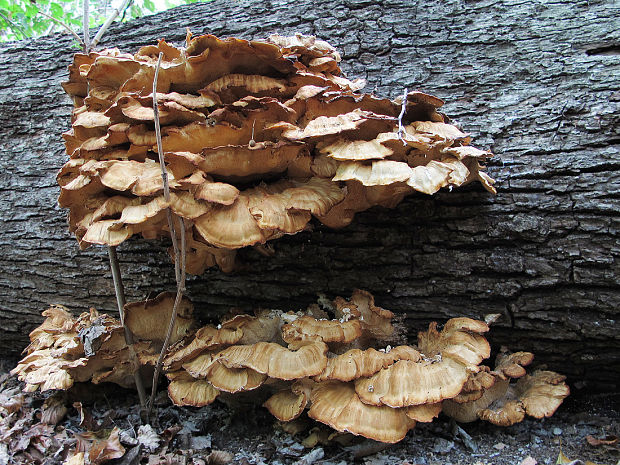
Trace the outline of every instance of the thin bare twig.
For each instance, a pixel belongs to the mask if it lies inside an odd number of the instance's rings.
[[[28,38],[28,36],[24,29],[6,16],[4,14],[0,13],[0,17],[6,21],[7,23],[11,28],[11,29],[15,30],[21,34],[23,38]]]
[[[110,16],[106,21],[100,28],[94,38],[91,44],[91,49],[93,49],[97,46],[103,35],[111,25],[119,14],[125,10],[129,4],[131,0],[124,0],[124,1],[119,8],[115,9]]]
[[[167,216],[175,257],[175,275],[177,287],[177,291],[165,339],[159,356],[156,365],[153,380],[151,395],[148,403],[147,416],[150,416],[154,403],[155,396],[157,391],[158,380],[161,372],[164,357],[170,342],[176,320],[177,313],[185,290],[186,266],[186,249],[185,224],[183,218],[178,217],[179,223],[181,245],[179,251],[179,245],[177,241],[175,224],[174,223],[174,215],[169,205],[167,210]],[[157,80],[163,54],[160,52],[154,75],[152,96],[153,100],[154,119],[157,145],[164,191],[164,197],[168,205],[170,201],[170,194],[168,177],[165,165],[157,100]]]
[[[87,55],[90,51],[90,47],[89,26],[89,0],[83,0],[83,32],[84,40],[83,38],[84,46],[84,50]]]
[[[62,21],[57,19],[50,15],[44,12],[39,10],[37,14],[38,14],[42,15],[55,22],[61,26],[74,36],[74,37],[78,42],[82,48],[86,48],[84,46],[84,42],[76,32],[68,25]]]
[[[139,397],[141,407],[144,409],[146,405],[146,395],[144,386],[139,371],[139,364],[136,362],[137,358],[133,348],[133,335],[130,330],[125,324],[124,313],[125,297],[123,284],[118,259],[116,252],[116,247],[112,246],[108,246],[108,252],[117,301],[118,308],[121,324],[124,330],[125,341],[130,351],[130,358],[131,362],[134,366],[134,378]]]
[[[406,87],[404,90],[402,106],[401,111],[398,117],[398,138],[402,141],[403,145],[408,145],[404,139],[404,135],[405,131],[402,121],[403,116],[404,117],[406,111],[408,91]]]

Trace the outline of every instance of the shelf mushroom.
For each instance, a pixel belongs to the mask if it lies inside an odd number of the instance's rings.
[[[392,207],[414,191],[432,194],[443,187],[456,187],[477,180],[493,193],[492,181],[479,167],[492,153],[469,146],[470,138],[436,110],[444,103],[439,99],[414,91],[399,102],[359,92],[364,82],[345,79],[338,65],[341,56],[327,43],[308,36],[285,37],[274,35],[265,40],[220,39],[211,35],[188,37],[184,48],[177,48],[162,40],[131,55],[113,49],[76,55],[69,69],[69,80],[62,85],[75,103],[72,128],[64,134],[69,159],[58,175],[60,206],[70,209],[70,227],[83,248],[96,243],[115,247],[136,234],[152,240],[169,234],[164,212],[167,207],[187,222],[186,271],[199,274],[212,265],[231,272],[235,265],[235,251],[306,230],[312,217],[331,227],[346,227],[356,213],[377,205]],[[170,202],[165,202],[161,193],[163,187],[156,149],[152,85],[158,53],[163,53],[156,91],[165,163],[171,190]]]

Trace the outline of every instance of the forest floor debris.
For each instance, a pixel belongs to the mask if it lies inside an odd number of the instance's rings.
[[[475,465],[545,465],[558,463],[612,465],[620,464],[620,395],[586,395],[578,392],[571,396],[552,418],[543,421],[531,419],[505,429],[481,421],[458,426],[444,416],[432,424],[420,424],[396,445],[382,445],[369,440],[346,440],[307,447],[302,444],[309,435],[308,429],[294,436],[282,430],[265,408],[245,405],[231,407],[218,403],[202,408],[183,408],[172,406],[163,390],[156,400],[156,416],[150,425],[141,426],[138,397],[134,392],[109,385],[78,384],[66,393],[26,393],[21,391],[23,384],[7,374],[12,365],[4,363],[0,365],[0,464],[62,464],[77,452],[84,451],[93,463],[132,465],[197,465],[220,464],[258,465],[265,464],[344,465],[355,461],[367,465],[442,465],[452,464]]]

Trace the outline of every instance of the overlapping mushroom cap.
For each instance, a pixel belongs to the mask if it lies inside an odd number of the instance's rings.
[[[11,372],[25,382],[27,391],[59,389],[68,389],[76,382],[92,381],[93,383],[112,382],[125,387],[133,386],[133,374],[140,360],[149,360],[155,353],[149,342],[141,342],[134,344],[132,353],[125,343],[123,329],[119,322],[105,314],[101,315],[93,309],[75,318],[62,306],[54,305],[42,313],[47,319],[30,334],[31,343],[26,350],[26,355]]]
[[[289,422],[307,416],[342,433],[350,433],[385,442],[398,442],[418,422],[431,422],[441,411],[463,423],[480,419],[506,426],[522,420],[526,414],[539,418],[551,416],[569,392],[562,375],[540,370],[528,375],[524,367],[531,363],[533,355],[526,352],[500,352],[493,369],[480,364],[490,354],[490,347],[483,335],[489,328],[484,322],[462,317],[448,320],[439,331],[436,323],[431,323],[428,330],[419,333],[417,346],[402,345],[377,349],[373,347],[394,332],[392,312],[376,306],[370,293],[356,289],[350,299],[321,300],[324,310],[313,304],[304,312],[261,310],[252,315],[238,314],[229,317],[216,326],[207,325],[194,331],[191,303],[185,299],[178,313],[181,317],[173,334],[176,341],[168,350],[164,362],[164,370],[169,381],[168,394],[173,403],[180,406],[206,406],[218,399],[227,402],[240,398],[262,404],[280,421]],[[153,299],[126,305],[126,322],[136,338],[132,349],[128,348],[119,322],[93,310],[74,319],[64,307],[53,306],[44,313],[47,318],[43,324],[32,332],[27,354],[14,371],[25,382],[27,390],[68,389],[75,381],[113,382],[126,387],[133,386],[133,372],[141,365],[153,364],[172,305],[171,295],[164,293]]]
[[[509,426],[523,420],[526,414],[538,418],[550,417],[570,392],[568,387],[564,382],[565,376],[550,371],[538,370],[529,375],[524,367],[532,362],[533,354],[526,352],[511,353],[504,351],[499,354],[493,371],[486,371],[484,377],[472,377],[469,381],[464,393],[444,403],[444,413],[460,422],[470,422],[479,419],[485,420],[500,426]],[[511,383],[510,379],[518,378],[517,383]]]
[[[492,182],[479,165],[492,154],[469,146],[470,139],[437,111],[443,101],[418,92],[411,92],[404,103],[358,93],[364,82],[345,79],[338,65],[341,56],[327,43],[308,36],[283,37],[275,35],[261,41],[188,36],[185,48],[177,48],[162,40],[131,55],[114,49],[76,55],[64,87],[75,103],[72,128],[64,135],[69,160],[58,174],[61,206],[69,208],[70,227],[84,248],[90,244],[117,245],[137,234],[152,239],[169,234],[164,212],[167,207],[187,221],[187,272],[198,274],[215,265],[226,271],[233,270],[235,250],[306,230],[312,217],[333,228],[350,224],[355,213],[377,205],[392,207],[414,191],[432,194],[443,187],[457,187],[477,179],[493,192]],[[170,202],[165,202],[155,139],[152,85],[158,53],[164,55],[158,78],[157,97],[164,155],[171,191]]]

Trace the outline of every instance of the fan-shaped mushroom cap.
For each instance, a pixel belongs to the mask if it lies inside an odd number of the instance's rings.
[[[198,356],[201,352],[212,349],[219,349],[223,346],[231,345],[236,343],[243,337],[243,331],[238,328],[225,328],[217,329],[211,326],[206,326],[199,329],[192,338],[189,343],[179,343],[170,347],[164,361],[164,365],[167,370],[173,371],[178,369],[181,364]]]
[[[274,44],[280,48],[283,55],[294,55],[298,57],[302,57],[306,56],[314,58],[323,57],[330,57],[336,61],[340,61],[340,55],[327,41],[320,40],[313,36],[308,36],[297,33],[293,36],[282,36],[278,34],[272,34],[265,41]]]
[[[428,423],[433,421],[433,419],[437,417],[442,410],[442,403],[436,403],[417,405],[408,407],[405,409],[407,417],[417,422]]]
[[[441,353],[442,357],[449,357],[461,363],[470,368],[474,368],[484,359],[490,357],[490,346],[486,339],[478,333],[489,331],[488,325],[483,322],[466,318],[455,318],[448,321],[440,333],[436,330],[437,323],[433,322],[429,326],[428,331],[418,333],[418,347],[425,355],[430,356]]]
[[[333,179],[335,181],[344,181],[355,180],[366,186],[388,185],[408,181],[412,174],[412,170],[406,163],[388,160],[373,161],[369,164],[364,164],[356,162],[344,162],[339,165],[336,174]]]
[[[531,375],[527,375],[519,379],[514,388],[515,394],[521,401],[527,414],[536,418],[549,417],[555,412],[565,398],[569,395],[570,391],[569,387],[564,382],[566,377],[555,372],[538,370]]]
[[[378,159],[382,159],[392,155],[394,151],[382,144],[377,138],[370,141],[356,140],[349,140],[342,138],[338,138],[335,142],[329,143],[320,143],[316,145],[319,151],[326,154],[333,159],[341,161],[356,161]]]
[[[498,380],[488,388],[482,390],[482,395],[475,400],[467,402],[459,403],[452,400],[447,400],[443,402],[443,412],[447,415],[459,422],[465,423],[474,421],[479,418],[479,412],[485,409],[494,402],[506,394],[510,382],[506,380]]]
[[[509,426],[521,422],[525,417],[526,413],[522,403],[518,400],[507,400],[503,402],[499,402],[500,405],[494,406],[493,404],[487,408],[478,411],[478,417],[483,420],[488,421],[499,426]]]
[[[119,245],[133,235],[133,229],[129,226],[118,225],[117,220],[103,220],[101,221],[93,222],[88,228],[82,239],[83,242],[91,244],[97,244],[113,246]]]
[[[293,141],[300,140],[312,140],[320,137],[339,134],[355,130],[365,125],[372,127],[377,132],[381,132],[387,129],[393,124],[390,117],[380,115],[367,111],[357,109],[350,112],[331,117],[325,116],[320,116],[310,121],[304,128],[292,127],[284,131],[281,135],[285,138]]]
[[[428,134],[437,139],[442,140],[460,140],[467,139],[467,135],[460,131],[456,126],[442,122],[420,121],[415,121],[410,125],[418,132]]]
[[[339,342],[348,343],[360,337],[362,333],[362,326],[360,320],[352,320],[344,322],[337,320],[318,320],[309,316],[303,316],[287,324],[282,327],[282,335],[285,342],[290,343],[308,340],[321,340],[326,343],[333,342]]]
[[[284,172],[294,159],[304,155],[306,149],[303,145],[284,142],[257,142],[254,146],[244,145],[229,145],[202,149],[202,155],[185,152],[170,152],[166,154],[166,158],[172,164],[171,169],[178,172],[182,167],[186,170],[192,169],[188,166],[195,166],[210,175],[217,176],[231,180],[237,181],[241,180],[246,181],[266,174]]]
[[[195,220],[195,228],[205,241],[215,246],[232,249],[239,248],[259,243],[264,243],[267,239],[257,224],[249,210],[251,198],[251,193],[244,191],[239,196],[232,205],[217,205],[207,214]]]
[[[260,342],[252,345],[232,346],[219,353],[217,361],[230,368],[242,368],[247,367],[273,378],[289,380],[312,376],[316,375],[323,371],[327,363],[327,345],[322,342],[315,341],[293,351],[274,343]]]
[[[261,386],[266,379],[266,375],[258,373],[248,368],[228,368],[221,364],[217,360],[217,351],[208,351],[200,355],[194,359],[181,366],[194,378],[206,379],[216,388],[221,391],[233,393],[255,389]]]
[[[54,304],[49,307],[49,308],[42,312],[42,314],[45,318],[44,322],[29,334],[30,339],[34,343],[36,339],[40,337],[44,334],[51,334],[64,333],[69,331],[73,328],[75,323],[72,316],[67,308],[61,305]],[[30,348],[35,346],[31,344],[26,350],[29,354]]]
[[[175,294],[170,292],[163,292],[153,299],[148,299],[144,301],[129,303],[125,305],[125,322],[128,327],[135,336],[140,339],[163,342],[166,336],[167,328],[172,312],[175,298]],[[183,296],[177,312],[177,317],[170,341],[173,343],[181,339],[186,335],[193,323],[193,306],[190,300]]]
[[[286,233],[292,234],[303,230],[310,219],[310,213],[320,215],[342,199],[344,195],[338,186],[326,180],[312,178],[306,181],[282,181],[269,185],[262,185],[242,192],[232,205],[218,205],[195,221],[196,229],[205,241],[218,247],[239,248],[265,242]]]
[[[356,435],[361,435],[368,438],[383,442],[394,443],[404,438],[408,430],[415,426],[415,421],[407,417],[405,409],[395,409],[385,406],[375,406],[366,404],[361,401],[352,385],[338,382],[326,382],[318,385],[312,392],[311,400],[312,404],[308,414],[312,418],[342,432],[346,431]]]
[[[71,374],[71,370],[87,364],[88,359],[84,357],[73,360],[66,360],[60,355],[53,356],[51,349],[40,349],[34,351],[20,361],[16,367],[10,372],[28,385],[24,388],[29,392],[34,391],[39,388],[43,391],[55,389],[65,390],[73,385],[74,379]]]
[[[290,390],[284,390],[277,393],[270,397],[263,405],[278,419],[286,422],[291,421],[299,417],[309,403],[313,386],[307,383],[298,381],[293,384]]]
[[[368,377],[373,375],[382,369],[387,367],[399,360],[408,360],[417,361],[421,358],[419,352],[408,346],[400,346],[385,352],[378,351],[372,348],[364,350],[356,349],[352,349],[340,355],[328,359],[327,365],[324,371],[312,379],[318,382],[332,380],[349,381],[364,377]]]
[[[516,352],[512,353],[504,352],[500,352],[496,358],[495,369],[493,370],[493,374],[502,379],[515,378],[519,378],[526,375],[526,371],[524,367],[532,363],[534,358],[534,354],[527,352]]]
[[[229,320],[225,321],[221,324],[222,329],[229,328],[239,328],[244,334],[237,342],[242,345],[247,345],[262,342],[278,342],[280,339],[280,328],[282,321],[280,317],[281,312],[273,311],[259,311],[256,316],[246,315],[238,315]]]
[[[479,418],[501,426],[508,426],[522,421],[526,413],[537,418],[541,418],[551,416],[569,393],[569,387],[563,382],[565,377],[556,373],[547,371],[536,371],[531,375],[527,375],[519,379],[516,384],[510,386],[508,378],[502,379],[498,378],[494,385],[484,391],[484,395],[477,400],[460,404],[449,401],[444,402],[444,412],[458,421],[463,422],[470,422]]]
[[[467,379],[468,373],[466,367],[450,358],[446,357],[437,362],[423,360],[417,361],[401,360],[369,378],[362,378],[355,381],[355,390],[363,402],[372,405],[385,405],[395,408],[430,403],[436,403],[458,395]]]
[[[364,331],[373,338],[379,340],[386,340],[393,336],[394,332],[394,328],[391,323],[394,314],[388,310],[382,308],[375,305],[374,296],[366,291],[355,289],[350,299],[350,304],[346,304],[341,301],[337,304],[336,315],[339,319],[345,317],[343,310],[349,308],[348,314],[356,313],[360,315],[359,319],[363,324]]]
[[[168,386],[168,395],[174,404],[180,406],[188,406],[201,407],[211,404],[219,394],[219,391],[211,385],[208,381],[204,380],[196,379],[187,373],[183,372],[177,372],[166,375],[171,380]]]
[[[470,373],[468,378],[461,391],[457,396],[451,399],[453,401],[459,403],[472,402],[482,397],[483,393],[492,386],[496,381],[496,375],[490,372],[490,368],[482,365],[477,373]]]

